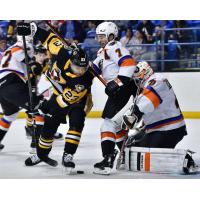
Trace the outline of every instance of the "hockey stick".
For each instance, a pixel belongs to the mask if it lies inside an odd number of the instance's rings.
[[[122,144],[122,146],[120,150],[119,156],[117,160],[116,167],[116,169],[119,169],[121,165],[122,160],[124,151],[126,147],[126,143],[128,139],[128,132]],[[140,92],[140,83],[139,81],[138,87],[136,93],[136,95],[134,99],[132,107],[133,107],[132,114],[134,111],[134,107],[135,105]],[[127,128],[126,126],[125,130],[129,130],[128,126]]]
[[[68,46],[70,45],[69,42],[68,42],[59,34],[57,30],[55,30],[55,28],[47,21],[44,22],[49,26],[49,27],[54,34],[61,40],[64,45],[66,45],[69,50],[72,50],[72,48]],[[92,72],[94,76],[98,78],[104,85],[105,87],[107,84],[106,80],[105,80],[93,69],[92,65],[89,65],[89,68],[91,72]]]
[[[36,145],[37,142],[36,135],[36,128],[35,117],[34,113],[33,100],[32,88],[31,79],[31,69],[29,67],[29,63],[27,49],[25,36],[23,35],[22,34],[23,43],[25,58],[25,60],[27,75],[28,88],[29,92],[29,107],[31,114],[32,112],[33,122],[33,139]]]

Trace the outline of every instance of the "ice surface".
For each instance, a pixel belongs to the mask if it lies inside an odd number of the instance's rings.
[[[50,155],[53,159],[56,159],[59,163],[58,167],[54,168],[42,163],[32,167],[26,167],[24,164],[24,160],[29,156],[30,146],[30,140],[26,139],[24,127],[25,121],[26,120],[22,119],[14,122],[11,127],[8,133],[3,142],[5,144],[5,148],[0,153],[0,178],[48,178],[52,179],[56,178],[61,179],[70,179],[75,178],[88,179],[86,178],[93,179],[107,178],[110,179],[120,178],[127,179],[152,179],[157,178],[161,179],[172,178],[178,178],[183,179],[189,178],[191,179],[200,178],[200,174],[196,175],[189,175],[167,174],[157,174],[123,171],[119,171],[113,170],[113,172],[110,176],[106,176],[98,175],[93,174],[93,164],[102,160],[101,154],[99,129],[102,122],[101,119],[87,119],[85,123],[85,127],[82,136],[80,144],[76,154],[75,154],[74,158],[76,165],[76,170],[82,170],[85,172],[84,174],[68,175],[65,174],[61,164],[61,159],[63,151],[64,145],[64,140],[56,140],[54,143],[53,148]],[[197,152],[194,157],[197,162],[200,162],[200,120],[186,120],[188,131],[188,135],[178,144],[176,148],[183,148],[192,150]],[[58,131],[64,134],[68,131],[68,125],[61,125]]]

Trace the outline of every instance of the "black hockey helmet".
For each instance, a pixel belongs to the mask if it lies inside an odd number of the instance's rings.
[[[70,58],[72,65],[71,63],[71,68],[74,74],[77,74],[75,75],[80,76],[84,74],[87,70],[89,66],[89,60],[87,55],[84,50],[78,47],[77,47],[73,49],[71,54],[71,58]]]

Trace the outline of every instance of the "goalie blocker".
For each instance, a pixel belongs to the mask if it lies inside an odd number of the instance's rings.
[[[125,148],[125,156],[126,154],[125,163],[125,169],[131,171],[138,172],[136,171],[155,173],[167,173],[184,174],[188,174],[192,173],[197,172],[198,168],[198,166],[197,166],[192,158],[192,154],[195,153],[189,150],[177,149],[152,148],[135,147]]]

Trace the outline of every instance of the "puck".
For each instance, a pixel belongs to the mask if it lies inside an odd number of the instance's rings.
[[[77,174],[84,174],[84,171],[79,170],[78,169]]]

